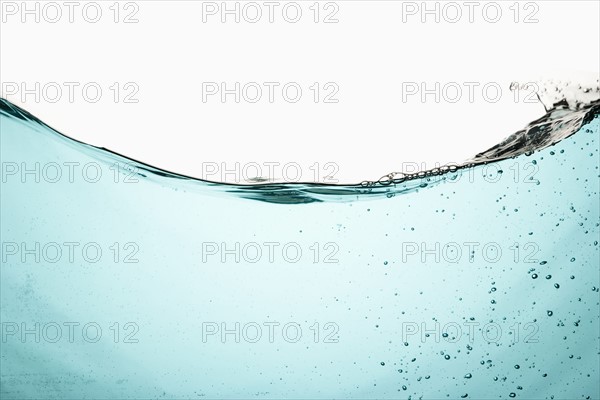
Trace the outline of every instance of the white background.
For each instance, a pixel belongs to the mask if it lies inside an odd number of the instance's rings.
[[[257,2],[263,14],[257,23],[249,23],[241,13],[239,24],[233,15],[208,15],[213,5],[221,9],[223,2],[170,1],[100,2],[76,2],[71,22],[64,2],[3,2],[0,35],[0,75],[2,96],[30,112],[64,134],[171,171],[218,181],[240,182],[255,175],[273,179],[347,183],[378,178],[391,171],[409,171],[415,164],[430,169],[437,163],[460,162],[493,145],[545,113],[541,105],[523,101],[529,91],[520,91],[518,101],[509,90],[510,81],[524,83],[544,78],[595,81],[600,69],[599,1],[520,1],[498,1],[484,14],[483,7],[490,2],[477,2],[470,23],[466,2],[456,2],[463,16],[452,24],[456,8],[443,8],[448,2],[426,2],[431,10],[438,6],[439,23],[433,13],[421,21],[423,2],[351,1],[320,2],[318,20],[315,24],[314,1],[297,1],[287,9],[293,19],[297,3],[303,14],[297,23],[286,22],[282,9],[288,2],[277,2],[271,24],[265,2]],[[231,89],[235,82],[278,82],[274,103],[269,103],[266,86],[258,103],[235,102],[230,94],[224,104],[217,95],[203,101],[203,82],[226,82]],[[423,103],[419,94],[402,98],[405,82],[426,83],[429,88],[454,82],[463,87],[462,97],[454,103],[428,95]],[[324,96],[323,84],[332,82],[339,87],[334,103],[315,102],[309,86],[318,81]],[[283,100],[281,86],[295,81],[304,91],[296,104]],[[95,103],[85,99],[81,88],[89,82],[102,88],[101,98]],[[503,88],[499,101],[492,103],[481,91],[486,82]],[[138,88],[134,104],[123,101],[132,88]],[[471,103],[465,82],[477,83]],[[65,81],[77,84],[71,101]],[[25,96],[21,88],[34,89],[37,82],[41,90]],[[500,20],[492,24],[497,4],[502,9]],[[242,163],[238,173],[224,173],[238,162]],[[99,21],[92,24],[97,4],[102,12]],[[335,23],[325,23],[322,19],[334,12]],[[292,164],[300,167],[301,177],[296,177],[296,168],[282,169]],[[268,162],[281,163],[269,173]],[[263,166],[257,175],[250,163]],[[63,16],[53,23],[57,8]],[[418,9],[416,15],[408,14],[414,4]],[[110,89],[117,82],[119,97]],[[23,16],[24,6],[35,12]],[[55,85],[63,87],[58,100]],[[236,2],[228,0],[227,7],[234,9]],[[126,15],[137,22],[125,23]],[[324,176],[334,171],[333,180]],[[238,2],[241,11],[246,2]]]

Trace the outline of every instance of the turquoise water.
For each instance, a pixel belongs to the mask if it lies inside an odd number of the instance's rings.
[[[393,398],[560,399],[599,398],[599,299],[599,103],[553,111],[502,144],[449,171],[428,171],[419,177],[390,174],[389,180],[344,186],[302,184],[237,186],[212,183],[172,174],[63,136],[3,99],[0,104],[2,179],[1,202],[2,263],[0,273],[2,338],[1,342],[0,393],[2,398],[121,399],[156,398]]]

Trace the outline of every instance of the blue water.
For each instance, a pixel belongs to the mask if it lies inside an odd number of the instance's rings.
[[[449,172],[430,171],[419,177],[390,176],[390,181],[341,186],[303,184],[238,186],[204,182],[164,171],[67,138],[3,99],[0,110],[2,176],[1,199],[2,264],[0,269],[2,338],[1,342],[0,397],[80,399],[201,398],[383,398],[570,399],[599,398],[600,314],[599,116],[597,103],[577,110],[556,111],[568,121],[532,128]]]

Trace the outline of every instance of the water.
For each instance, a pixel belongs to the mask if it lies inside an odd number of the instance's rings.
[[[161,170],[67,138],[3,99],[0,104],[2,179],[1,202],[2,265],[0,270],[2,326],[0,388],[1,398],[179,398],[396,398],[558,399],[599,398],[599,286],[599,128],[598,101],[575,101],[565,94],[540,120],[462,165],[409,177],[392,172],[380,181],[344,186],[306,184],[235,186],[200,181]]]

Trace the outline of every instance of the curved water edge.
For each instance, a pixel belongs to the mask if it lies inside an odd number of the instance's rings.
[[[377,181],[365,181],[355,184],[326,184],[309,182],[237,184],[209,181],[165,170],[131,158],[102,147],[95,146],[79,141],[59,132],[28,112],[0,97],[0,115],[20,120],[36,131],[58,136],[70,145],[100,161],[111,163],[117,162],[129,165],[139,178],[158,180],[164,185],[172,184],[160,178],[177,179],[179,186],[183,180],[187,189],[192,190],[196,187],[210,188],[218,192],[233,194],[240,197],[272,203],[287,204],[298,204],[328,201],[344,202],[381,197],[391,197],[416,191],[445,181],[458,179],[465,169],[474,168],[512,158],[527,156],[556,144],[574,134],[600,114],[600,86],[597,80],[594,86],[549,81],[543,85],[537,94],[539,100],[546,110],[546,114],[492,147],[459,164],[447,165],[411,174],[393,172],[385,175]]]

